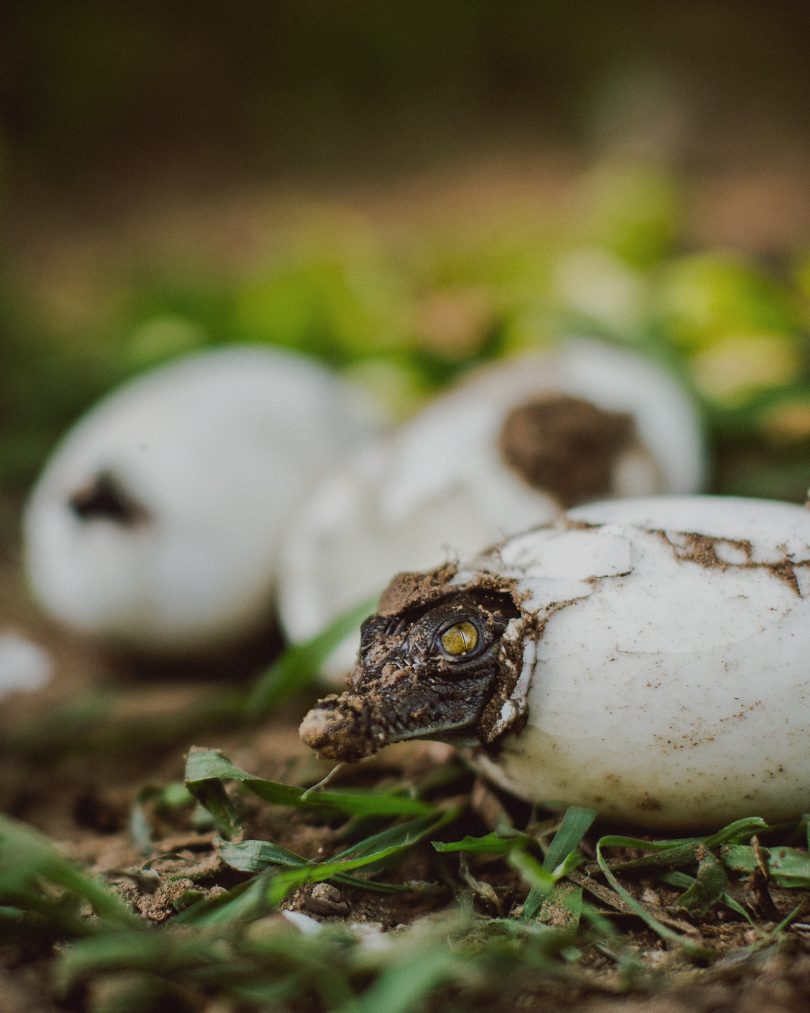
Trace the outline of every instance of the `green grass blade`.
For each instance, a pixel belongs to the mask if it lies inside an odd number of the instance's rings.
[[[242,872],[255,873],[282,868],[298,868],[307,864],[306,859],[280,846],[267,841],[257,840],[249,840],[239,843],[223,842],[218,849],[219,855],[228,866]]]
[[[415,832],[421,832],[426,826],[429,830],[434,824],[434,815],[419,818],[402,823],[396,823],[355,843],[332,857],[331,861],[352,861],[375,854],[401,842]],[[443,826],[446,820],[440,819],[435,826]]]
[[[768,829],[768,825],[758,816],[735,821],[709,837],[673,840],[650,841],[632,837],[615,835],[609,838],[610,844],[604,846],[627,848],[651,852],[648,856],[617,863],[612,867],[618,871],[640,871],[650,869],[672,869],[697,862],[698,848],[714,849],[730,842],[749,838],[753,835]]]
[[[279,904],[292,889],[307,883],[321,882],[361,868],[377,865],[403,853],[425,838],[456,818],[462,810],[456,807],[447,810],[438,817],[424,817],[399,824],[356,844],[329,860],[303,868],[280,873],[271,880],[268,896],[272,903]]]
[[[572,806],[568,808],[543,860],[543,868],[548,872],[553,872],[578,846],[598,815],[595,810]],[[536,916],[547,895],[542,890],[533,887],[524,903],[523,920],[530,920]]]
[[[5,731],[0,752],[24,755],[30,759],[52,762],[56,756],[67,755],[146,753],[162,747],[173,747],[185,737],[195,735],[202,730],[229,727],[244,717],[245,695],[239,688],[206,692],[197,702],[165,713],[125,717],[119,714],[116,705],[121,698],[119,694],[94,692],[82,696],[74,703],[56,707],[44,717],[39,717],[20,727],[13,727]]]
[[[534,912],[535,915],[545,897],[550,895],[556,882],[552,874],[547,870],[535,859],[524,850],[514,850],[508,856],[508,862],[513,868],[517,869],[531,888],[530,896],[540,896],[540,902]]]
[[[321,666],[335,647],[350,633],[358,628],[363,619],[374,612],[378,601],[376,597],[364,601],[338,617],[320,632],[307,641],[289,646],[277,661],[260,675],[245,704],[245,716],[252,721],[265,715],[284,698],[315,681]]]
[[[762,819],[758,817],[751,817],[735,821],[709,837],[705,838],[702,842],[707,849],[713,849],[727,843],[749,839],[754,835],[768,830],[768,824]]]
[[[163,932],[110,932],[80,941],[67,948],[60,961],[58,978],[61,988],[68,988],[79,981],[91,978],[102,972],[120,969],[162,973],[179,965]]]
[[[33,829],[9,817],[0,815],[0,901],[9,894],[19,894],[20,889],[35,899],[43,897],[39,884],[41,880],[81,898],[93,907],[100,919],[117,924],[132,926],[140,923],[115,894],[84,873],[71,862],[60,855],[48,839]],[[47,907],[41,912],[47,917]]]
[[[688,891],[695,882],[695,878],[687,874],[680,871],[675,870],[664,873],[659,877],[661,881],[669,885]],[[722,899],[725,905],[749,923],[752,928],[757,928],[750,914],[732,897],[727,893],[722,893]]]
[[[181,912],[173,920],[174,925],[187,925],[206,926],[227,925],[259,916],[268,906],[266,895],[267,876],[256,876],[251,880],[233,887],[225,893],[202,900]]]
[[[219,855],[226,864],[239,871],[251,873],[278,872],[282,869],[296,869],[313,865],[311,861],[271,842],[256,840],[248,840],[240,843],[222,842],[218,849]],[[392,893],[409,892],[410,888],[402,884],[380,883],[345,875],[334,877],[334,881],[347,886],[357,887],[375,892]]]
[[[224,781],[238,781],[265,801],[279,805],[341,812],[350,815],[401,816],[432,816],[437,812],[434,806],[402,794],[369,790],[313,791],[256,777],[236,767],[227,757],[215,750],[194,748],[187,757],[185,780],[188,789],[215,817],[229,833],[233,832],[235,818],[231,804],[225,804],[227,796],[222,786]]]
[[[457,958],[445,947],[435,947],[430,950],[419,954],[417,959],[413,958],[401,962],[381,974],[357,1002],[345,1007],[342,1013],[406,1013],[424,1008],[423,1002],[435,988],[451,976]]]
[[[573,851],[577,848],[596,818],[597,812],[593,810],[572,806],[566,810],[561,824],[555,835],[543,860],[543,866],[547,871],[551,872]]]
[[[473,854],[488,854],[503,855],[507,854],[516,846],[526,846],[532,839],[526,834],[517,832],[507,837],[499,833],[493,832],[479,837],[467,836],[459,840],[450,842],[432,842],[433,848],[440,853],[446,853],[463,852]]]
[[[704,956],[707,952],[705,947],[696,946],[693,942],[677,932],[664,925],[657,919],[623,887],[604,858],[603,849],[607,847],[626,846],[623,842],[630,839],[616,836],[604,836],[596,843],[596,855],[598,865],[609,884],[627,906],[634,913],[654,932],[665,941],[674,943],[683,948],[689,954],[695,956]]]
[[[692,914],[704,914],[716,903],[722,898],[728,884],[728,878],[721,862],[710,851],[706,851],[699,861],[697,875],[694,881],[678,899],[672,905],[673,910],[682,910]]]
[[[770,876],[774,883],[781,887],[810,889],[810,853],[803,849],[784,847],[761,848]],[[729,845],[721,848],[720,857],[727,868],[736,872],[752,873],[757,867],[758,861],[753,848],[745,845]]]

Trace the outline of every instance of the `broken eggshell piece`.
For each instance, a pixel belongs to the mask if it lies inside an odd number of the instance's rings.
[[[279,586],[279,615],[291,641],[307,640],[342,613],[381,591],[396,570],[433,567],[445,559],[462,557],[514,531],[547,521],[566,506],[604,497],[697,492],[702,485],[705,461],[700,421],[689,396],[665,370],[631,351],[579,338],[550,351],[483,368],[391,435],[364,449],[321,486],[294,519],[283,548]],[[357,653],[357,638],[349,635],[327,661],[321,672],[328,682],[342,685]]]
[[[591,806],[608,818],[645,827],[709,828],[750,814],[772,820],[791,819],[810,807],[810,667],[810,510],[788,504],[731,498],[677,497],[599,503],[573,510],[547,526],[514,536],[465,565],[396,577],[381,601],[379,614],[365,623],[361,653],[347,692],[324,700],[303,720],[302,737],[321,753],[344,760],[370,754],[388,742],[423,736],[472,745],[471,762],[496,784],[527,801]],[[475,625],[478,640],[472,649],[449,655],[441,641],[448,628],[463,621]]]
[[[109,394],[70,430],[49,460],[30,497],[24,520],[26,570],[33,590],[46,612],[80,632],[152,655],[194,654],[253,635],[270,623],[282,529],[304,495],[333,469],[350,448],[370,437],[374,426],[359,391],[319,365],[293,353],[264,347],[232,346],[189,356],[148,372]]]

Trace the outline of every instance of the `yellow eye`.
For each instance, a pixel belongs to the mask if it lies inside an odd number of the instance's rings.
[[[459,656],[469,653],[475,649],[479,640],[479,634],[474,624],[468,621],[462,621],[449,627],[441,634],[440,641],[442,648],[448,655]]]

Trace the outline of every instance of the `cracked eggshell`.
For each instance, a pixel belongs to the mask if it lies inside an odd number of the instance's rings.
[[[348,451],[371,435],[371,416],[360,393],[317,364],[278,349],[238,346],[209,351],[163,366],[128,383],[105,398],[70,430],[47,464],[32,493],[24,519],[25,562],[32,589],[46,611],[77,631],[156,655],[194,653],[248,636],[269,623],[282,527],[309,489],[331,471]]]
[[[343,612],[383,590],[392,572],[425,568],[470,552],[509,533],[550,520],[571,493],[570,480],[583,472],[581,458],[582,432],[569,436],[552,467],[537,467],[529,478],[503,456],[505,426],[521,406],[574,398],[596,407],[593,427],[598,430],[620,416],[629,421],[624,438],[607,451],[593,450],[591,464],[604,470],[601,483],[580,489],[575,502],[599,497],[694,492],[701,487],[706,466],[700,421],[690,399],[670,374],[636,354],[581,338],[544,354],[528,356],[482,370],[391,435],[366,448],[323,485],[295,517],[283,549],[278,604],[283,625],[293,642],[307,639]],[[325,663],[323,676],[335,685],[343,681],[354,662],[359,636],[348,636]]]
[[[505,734],[490,754],[478,749],[472,762],[501,787],[529,801],[556,801],[596,808],[605,817],[650,827],[713,827],[750,814],[774,821],[793,818],[810,807],[810,515],[806,508],[774,502],[728,498],[684,497],[605,502],[573,510],[553,525],[511,538],[461,570],[452,583],[467,586],[494,577],[513,588],[522,613],[513,634],[523,642],[523,669],[505,709],[528,714],[523,729]]]

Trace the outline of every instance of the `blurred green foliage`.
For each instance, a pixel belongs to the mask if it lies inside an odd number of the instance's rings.
[[[72,419],[110,386],[167,358],[223,342],[255,342],[282,345],[319,358],[373,388],[395,415],[405,416],[467,369],[493,358],[541,347],[574,334],[590,334],[633,346],[669,365],[695,392],[706,413],[717,462],[715,490],[801,499],[807,486],[810,443],[810,306],[807,257],[786,251],[787,268],[778,272],[726,250],[685,251],[679,246],[680,196],[674,181],[665,172],[645,166],[611,166],[598,173],[583,192],[576,217],[563,226],[545,221],[485,222],[458,232],[426,229],[408,244],[396,243],[364,222],[337,228],[330,221],[240,274],[200,275],[133,266],[124,291],[90,309],[80,328],[42,322],[35,308],[7,290],[2,293],[8,337],[0,386],[4,413],[0,444],[0,477],[17,488],[29,483],[49,446]]]

